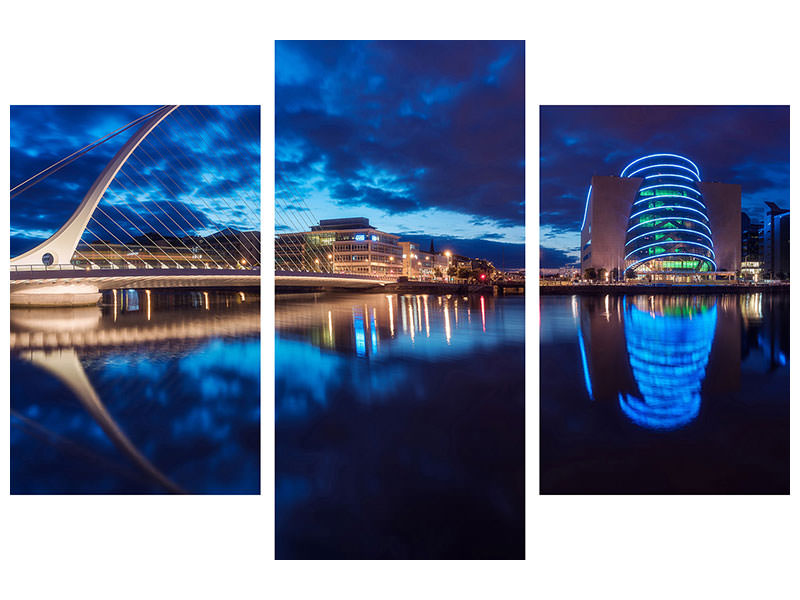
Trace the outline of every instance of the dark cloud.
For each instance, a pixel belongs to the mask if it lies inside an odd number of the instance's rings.
[[[509,227],[524,226],[524,42],[277,42],[276,47],[276,171],[293,183],[298,194],[312,194],[315,190],[329,194],[333,206],[370,206],[390,215],[407,215],[428,209],[449,210]]]
[[[540,268],[558,268],[577,261],[579,257],[577,252],[571,253],[556,249],[543,246],[540,245]]]
[[[681,154],[690,158],[699,166],[702,178],[707,181],[720,181],[742,185],[742,209],[757,221],[762,219],[765,199],[789,207],[789,107],[716,106],[544,106],[540,110],[540,223],[544,231],[573,235],[577,257],[579,230],[583,215],[591,175],[618,175],[629,162],[643,155],[660,152]]]
[[[525,268],[525,244],[502,243],[480,239],[469,239],[402,233],[403,240],[417,243],[425,251],[429,250],[431,241],[434,241],[434,251],[440,251],[449,250],[455,254],[470,257],[477,257],[486,259],[492,262],[496,268]]]

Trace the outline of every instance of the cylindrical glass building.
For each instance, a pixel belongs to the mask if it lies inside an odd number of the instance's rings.
[[[636,278],[648,275],[674,274],[686,274],[715,271],[716,267],[711,227],[705,203],[697,185],[700,180],[699,169],[690,159],[672,154],[653,154],[638,159],[629,164],[621,173],[621,177],[639,177],[643,180],[630,211],[625,248],[625,266],[627,278]]]

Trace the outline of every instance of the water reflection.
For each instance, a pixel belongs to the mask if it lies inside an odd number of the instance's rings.
[[[521,342],[524,338],[524,320],[521,315],[504,313],[504,300],[489,296],[473,296],[469,297],[417,295],[351,295],[327,297],[309,294],[277,298],[275,324],[279,339],[301,339],[316,347],[338,352],[351,353],[364,359],[374,359],[384,352],[395,354],[414,354],[421,352],[432,356],[438,353],[467,351],[476,345],[494,344],[509,338]],[[474,307],[481,312],[481,320],[477,328],[472,325],[471,311]]]
[[[776,493],[788,490],[788,434],[789,314],[788,293],[702,295],[607,295],[547,297],[541,298],[541,490],[548,493],[712,493],[717,492]]]
[[[522,558],[524,547],[524,302],[522,298],[409,294],[348,294],[278,297],[275,310],[276,494],[276,555],[280,558]],[[473,310],[482,317],[470,319]]]
[[[584,380],[589,398],[593,400],[599,395],[602,400],[615,399],[624,415],[637,425],[649,429],[668,431],[685,426],[696,418],[701,408],[701,391],[717,326],[719,302],[727,313],[734,307],[731,299],[705,296],[681,296],[645,295],[624,297],[606,295],[602,297],[572,297],[570,307],[575,320],[580,315],[577,331]],[[727,374],[731,382],[738,381],[737,369]],[[735,346],[729,346],[728,350],[735,352]]]
[[[12,493],[147,493],[151,492],[258,493],[258,392],[260,319],[257,294],[238,292],[176,292],[141,290],[115,290],[107,294],[105,305],[70,309],[11,309],[10,343],[12,354]]]
[[[628,359],[639,391],[639,395],[619,393],[619,401],[623,412],[637,425],[653,429],[670,430],[686,425],[698,415],[701,403],[700,390],[704,378],[717,320],[716,299],[688,297],[641,297],[636,297],[626,306],[624,314]]]

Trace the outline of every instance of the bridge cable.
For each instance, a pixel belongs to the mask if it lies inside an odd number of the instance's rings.
[[[144,191],[132,177],[128,173],[123,171],[123,174],[131,181],[135,184],[145,198],[152,202],[180,229],[183,234],[191,240],[194,241],[192,236],[183,229],[161,205],[156,201],[150,200],[150,193]],[[179,236],[170,228],[158,218],[155,214],[151,213],[158,221],[173,237],[180,241],[190,254],[186,261],[190,263],[196,253],[185,243],[184,239]],[[145,202],[140,200],[144,208],[150,212],[147,208]],[[219,269],[219,264],[212,260]],[[125,185],[120,182],[119,183],[124,189]],[[172,205],[167,201],[168,204]]]
[[[195,135],[199,135],[207,146],[211,145],[209,140],[205,137],[202,126],[196,117],[190,111],[196,107],[191,107],[187,107],[186,115],[194,120],[198,127],[195,131]],[[244,204],[246,208],[250,210],[251,213],[255,218],[260,230],[260,210],[258,214],[251,208],[249,203],[245,202]],[[260,205],[259,198],[253,195],[250,191],[246,191],[245,193],[251,196],[252,201],[256,206]],[[230,154],[235,155],[236,153],[235,149],[231,148],[224,135],[222,137],[223,141],[228,147]],[[242,193],[229,187],[232,191],[232,195],[242,196]],[[223,179],[223,184],[227,185],[227,181]],[[196,110],[200,115],[202,120],[202,113],[199,113],[199,109]],[[213,127],[213,123],[208,123]]]
[[[169,162],[165,156],[161,152],[158,147],[151,143],[150,145],[153,150],[160,156],[160,158],[166,162]],[[212,215],[215,210],[208,202],[202,194],[200,197],[203,202],[206,206],[211,212]],[[224,245],[225,244],[220,244],[220,247],[232,258],[235,263],[238,263],[238,261]],[[183,169],[186,170],[186,168],[174,154],[173,154],[171,150],[168,150],[173,159],[178,162]],[[207,225],[203,225],[199,218],[195,216],[199,223],[203,229],[207,228]],[[167,177],[174,182],[176,186],[180,187],[168,174]],[[204,235],[203,237],[204,242],[210,243]],[[187,212],[193,214],[192,210],[187,208]],[[193,194],[186,194],[190,197],[194,198]],[[165,144],[164,144],[165,148],[169,147]],[[222,258],[221,253],[218,257]]]
[[[228,242],[231,248],[236,249],[228,237],[234,237],[226,233],[225,229],[229,230],[232,228],[222,228],[224,229],[213,235],[219,236],[214,238],[214,242],[231,257],[233,265],[239,265],[239,260],[224,243]],[[260,257],[260,252],[250,240],[246,232],[242,232],[242,246],[246,248],[247,243],[254,250],[255,257]],[[210,206],[204,195],[201,195],[200,197],[212,213],[219,210]],[[173,155],[183,169],[188,170],[178,158]],[[210,183],[204,177],[203,177],[203,182]],[[256,258],[256,264],[259,264],[258,258]],[[207,240],[208,238],[203,238]]]
[[[202,125],[188,112],[189,106],[186,111],[180,113],[181,119],[188,122],[188,118],[192,118],[197,126],[180,124],[188,134],[194,136],[205,145],[211,147],[210,141],[202,134]],[[231,196],[239,196],[243,201],[242,205],[252,214],[255,219],[255,224],[260,228],[260,216],[251,208],[250,204],[242,197],[242,193],[235,191],[226,179],[220,177],[220,182],[228,191]],[[185,159],[197,166],[197,162],[182,148],[180,148]],[[241,207],[231,206],[229,201],[223,195],[223,199],[230,208],[237,212],[241,212]],[[259,199],[250,192],[245,192],[251,195],[252,202],[256,205],[260,205]],[[204,176],[205,183],[213,183]],[[253,227],[254,223],[247,223],[247,226]],[[182,168],[186,168],[182,163]],[[185,113],[189,116],[184,116]]]
[[[161,266],[164,261],[154,255],[151,251],[147,249],[146,244],[137,240],[132,234],[120,225],[112,218],[108,215],[98,206],[97,209],[122,231],[129,236],[134,243],[134,247],[130,248],[112,234],[120,243],[134,253],[137,246],[142,248],[146,252]],[[155,248],[159,246],[143,231],[139,228],[113,204],[110,205],[116,210],[138,230],[152,243]],[[146,266],[144,259],[142,260]],[[112,192],[112,194],[117,195]]]
[[[85,231],[87,231],[99,241],[104,244],[115,254],[126,263],[130,263],[127,259],[121,255],[112,247],[93,232],[89,229],[88,224],[85,228]],[[99,225],[105,229],[98,221],[96,221]],[[112,265],[111,261],[107,261]]]
[[[31,177],[11,188],[10,193],[10,199],[12,199],[34,185],[42,181],[68,165],[81,156],[89,152],[95,148],[130,128],[140,123],[144,120],[166,107],[162,106],[132,121],[120,128],[90,143],[69,155],[54,163]],[[32,181],[52,169],[52,171],[37,181]],[[25,186],[22,190],[18,188]],[[30,185],[25,185],[31,181]]]
[[[256,229],[260,231],[260,217],[253,210],[248,202],[242,198],[241,194],[233,190],[225,179],[221,179],[222,185],[226,187],[232,195],[237,195],[245,208],[249,210],[256,220],[257,225]],[[255,245],[247,234],[249,232],[241,232],[244,242],[249,243],[251,248],[254,250],[259,266],[260,264],[261,250]],[[185,128],[184,132],[188,131],[203,142],[206,146],[210,147],[211,145],[204,135],[193,127]],[[235,212],[241,212],[241,207],[233,206],[225,196],[221,196],[223,202]],[[198,164],[185,152],[183,148],[179,146],[179,148],[186,159],[196,165]],[[206,183],[211,184],[205,174],[200,175]],[[181,112],[181,119],[187,120],[183,112]],[[182,168],[187,168],[178,160],[179,164],[181,164]],[[257,205],[259,199],[255,198]],[[198,127],[202,127],[198,122]],[[249,227],[254,227],[250,223]],[[191,115],[187,110],[187,114]]]
[[[279,203],[282,210],[282,215],[289,215],[298,213],[298,220],[301,218],[300,215],[304,215],[304,210],[309,210],[301,208],[296,209],[289,205],[288,201],[285,198],[281,204],[282,195],[276,193],[276,203]],[[310,248],[312,252],[316,251],[316,256],[321,259],[321,264],[329,264],[329,268],[325,272],[333,272],[333,258],[328,259],[324,251],[316,246],[306,242],[306,245]],[[288,191],[285,186],[285,179],[281,178],[281,181],[276,180],[276,184],[286,193],[294,199],[296,197]],[[306,227],[309,233],[312,233],[311,226],[308,225],[306,220]],[[333,245],[331,247],[331,254],[333,254],[334,250]],[[309,269],[311,268],[309,264]]]
[[[319,262],[320,265],[326,265],[325,261],[326,257],[323,251],[315,246],[305,241],[305,245]],[[288,204],[286,205],[282,204],[280,195],[276,194],[275,198],[277,203],[281,203],[282,216],[283,215],[290,216],[294,213],[290,208],[287,208]],[[294,220],[294,225],[298,226],[298,221]],[[310,270],[312,268],[310,264],[306,268]],[[311,233],[310,227],[308,233]],[[296,233],[302,233],[301,231]]]
[[[158,249],[161,246],[157,243],[118,208],[115,204],[110,204],[114,209],[129,222],[151,243],[153,247]],[[148,252],[163,268],[165,261],[160,258],[156,257],[153,253],[148,250]],[[129,201],[116,193],[112,192],[112,195],[116,198],[121,198],[127,207],[131,204]],[[148,227],[150,227],[149,223],[144,219],[140,213],[132,210],[132,212],[140,217]],[[173,259],[171,260],[177,265],[180,263]],[[144,244],[140,244],[144,249],[145,248]],[[131,238],[135,241],[135,239],[131,234]],[[107,193],[111,190],[107,190]]]
[[[179,241],[189,252],[189,258],[185,257],[180,250],[169,241],[164,234],[157,230],[157,228],[153,227],[154,232],[158,234],[164,242],[165,242],[176,252],[179,257],[188,262],[193,254],[191,250],[180,237],[176,235],[167,225],[162,222],[160,218],[147,208],[145,201],[139,199],[138,194],[133,196],[151,216],[153,216],[171,236]],[[121,170],[121,171],[146,197],[148,196],[141,188],[128,174]],[[117,183],[130,195],[132,193],[121,181],[117,180]],[[137,213],[147,224],[147,221],[142,214],[137,212]],[[179,263],[173,259],[177,266]],[[157,205],[159,203],[153,202]]]

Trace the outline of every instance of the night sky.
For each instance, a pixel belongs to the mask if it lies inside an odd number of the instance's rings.
[[[789,208],[789,107],[701,106],[694,107],[620,106],[548,106],[540,108],[540,256],[542,267],[559,267],[579,259],[580,231],[588,189],[592,175],[618,175],[628,163],[646,154],[671,153],[685,156],[697,164],[703,181],[717,181],[742,185],[742,208],[755,222],[763,219],[764,201],[771,201],[783,207]]]
[[[108,207],[111,202],[145,231],[143,217],[154,226],[150,231],[164,229],[152,215],[160,215],[160,221],[180,234],[179,228],[165,216],[171,209],[163,200],[172,202],[179,214],[173,220],[190,233],[210,234],[228,227],[244,230],[258,229],[256,215],[260,205],[260,112],[257,106],[192,107],[182,106],[164,120],[145,140],[116,177],[100,204],[109,214],[118,215]],[[12,106],[10,116],[10,178],[12,187],[84,146],[158,107],[154,106]],[[16,256],[45,240],[69,218],[95,179],[120,147],[136,131],[134,127],[79,158],[68,166],[12,199],[10,209],[11,257]],[[120,216],[118,220],[126,224],[133,234],[139,233]],[[95,215],[101,222],[106,218],[96,210]],[[90,224],[93,228],[109,238],[97,225]],[[92,241],[87,232],[83,241]],[[195,231],[188,231],[190,225],[196,225]]]
[[[497,266],[520,267],[524,266],[524,42],[293,42],[276,42],[276,193],[280,196],[301,195],[317,219],[364,216],[378,228],[421,243],[425,250],[434,237],[437,250],[448,248],[457,253],[490,258]],[[290,220],[276,211],[276,232],[291,230]]]

